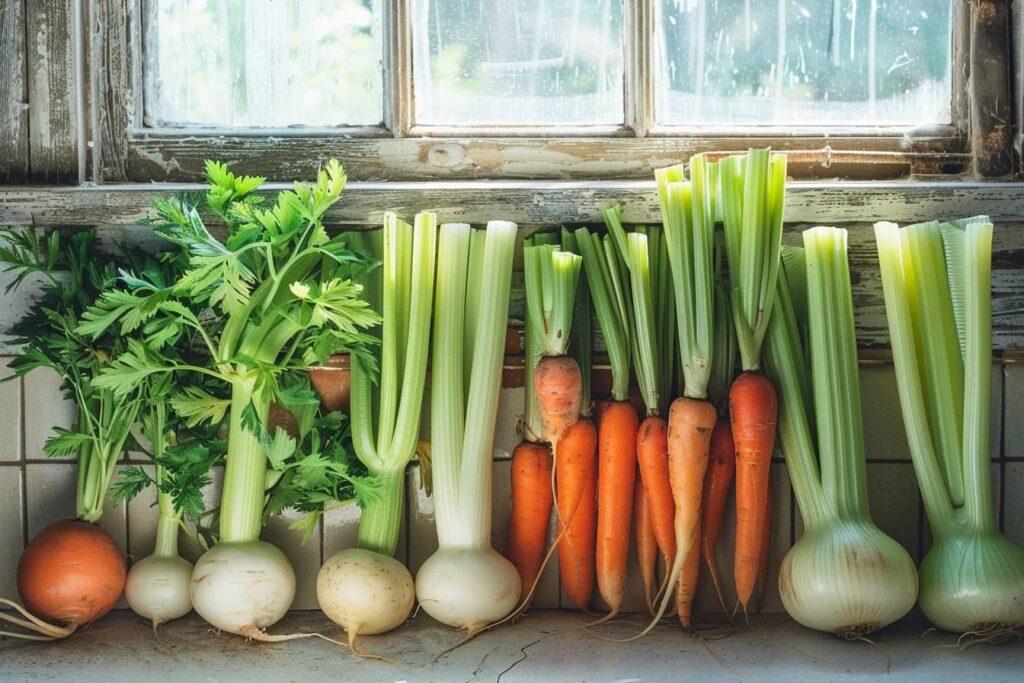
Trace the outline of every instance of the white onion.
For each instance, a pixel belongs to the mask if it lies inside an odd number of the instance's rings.
[[[995,531],[941,535],[922,562],[920,603],[925,616],[939,628],[956,633],[982,633],[1013,628],[1024,624],[1024,549]]]
[[[797,622],[807,627],[848,637],[860,636],[894,622],[910,611],[917,597],[917,576],[912,559],[904,548],[868,521],[829,520],[815,529],[809,529],[787,553],[781,567],[779,579],[780,594],[787,613]]]

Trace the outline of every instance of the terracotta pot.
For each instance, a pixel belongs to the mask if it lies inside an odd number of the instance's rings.
[[[283,429],[291,436],[297,438],[299,434],[298,424],[294,414],[276,403],[271,403],[268,414],[267,423],[267,430],[272,436],[278,428]]]
[[[349,354],[337,354],[330,357],[324,365],[309,368],[308,372],[312,386],[321,397],[323,412],[332,412],[338,410],[348,413],[350,402],[350,382],[351,378],[350,359]]]

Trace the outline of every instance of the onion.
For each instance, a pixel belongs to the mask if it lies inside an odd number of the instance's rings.
[[[787,553],[780,569],[779,586],[784,608],[793,619],[804,626],[846,637],[857,637],[894,622],[910,611],[917,597],[917,576],[912,559],[904,548],[869,522],[831,520],[819,528],[808,530]]]

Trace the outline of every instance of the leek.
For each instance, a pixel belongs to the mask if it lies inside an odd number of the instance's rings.
[[[452,626],[475,630],[506,616],[518,603],[521,587],[516,568],[490,546],[492,452],[503,364],[512,267],[518,226],[506,221],[490,221],[486,231],[472,231],[467,224],[442,224],[438,249],[432,369],[431,418],[433,487],[439,548],[422,566],[416,578],[416,596],[425,611],[437,620]]]
[[[875,223],[882,281],[902,412],[914,467],[935,541],[920,566],[921,588],[920,603],[926,617],[941,629],[996,639],[1024,622],[1024,549],[997,531],[990,482],[989,430],[991,409],[991,266],[993,225],[987,217],[981,216],[948,224],[932,222],[902,228],[887,222]]]
[[[786,249],[785,268],[778,277],[776,312],[767,329],[766,358],[768,370],[780,396],[779,437],[806,531],[784,557],[778,582],[784,606],[791,617],[807,627],[847,637],[858,637],[896,621],[913,607],[917,592],[917,578],[913,562],[906,550],[875,526],[868,507],[855,333],[847,249],[847,232],[842,229],[819,227],[803,232],[804,249]]]

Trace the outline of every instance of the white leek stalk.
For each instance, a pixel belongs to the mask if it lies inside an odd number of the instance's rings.
[[[876,527],[870,517],[867,496],[857,357],[845,229],[819,227],[803,232],[805,250],[784,251],[786,268],[780,272],[776,310],[767,332],[766,361],[780,400],[779,436],[806,531],[783,560],[778,582],[785,610],[798,622],[810,628],[856,638],[898,620],[913,607],[917,593],[917,577],[912,559],[904,548]],[[803,350],[803,321],[809,322],[810,355]],[[800,289],[806,280],[806,294]]]
[[[522,587],[515,566],[491,548],[491,486],[493,441],[503,363],[512,266],[517,228],[513,222],[490,221],[485,232],[472,231],[467,224],[442,224],[438,252],[432,372],[431,418],[433,485],[439,548],[421,567],[416,578],[416,597],[425,611],[440,622],[473,631],[506,616],[517,605]]]
[[[915,471],[935,541],[922,563],[920,604],[926,617],[937,626],[949,631],[995,638],[1024,623],[1024,549],[997,532],[990,480],[989,430],[991,410],[991,254],[993,225],[983,216],[948,224],[924,223],[900,229],[894,223],[880,222],[875,225],[886,308],[902,410]]]

